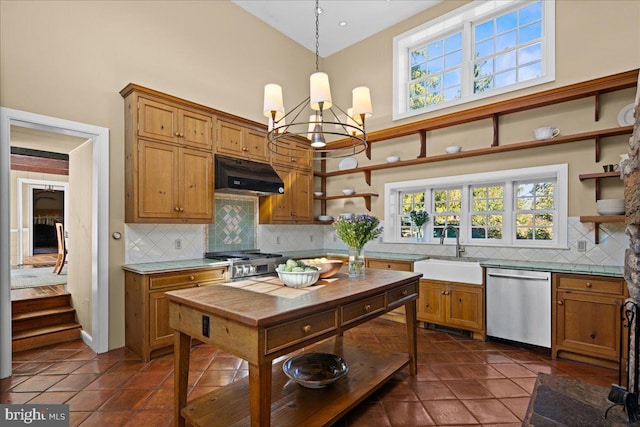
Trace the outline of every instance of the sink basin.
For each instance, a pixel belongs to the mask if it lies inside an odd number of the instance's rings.
[[[418,272],[423,274],[423,278],[427,279],[456,282],[481,285],[483,282],[483,270],[478,261],[459,259],[455,260],[447,259],[447,260],[432,258],[414,262],[414,272]]]

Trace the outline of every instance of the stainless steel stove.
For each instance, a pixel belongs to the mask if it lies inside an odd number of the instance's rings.
[[[257,276],[275,274],[275,270],[279,264],[286,262],[286,258],[280,254],[264,253],[254,250],[247,251],[217,252],[209,252],[204,254],[205,258],[210,259],[229,262],[229,277],[231,280]]]

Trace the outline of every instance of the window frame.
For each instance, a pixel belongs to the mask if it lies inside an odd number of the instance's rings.
[[[410,237],[400,237],[401,193],[412,192],[425,192],[425,206],[429,210],[430,220],[426,225],[424,244],[439,244],[439,239],[433,237],[433,189],[462,188],[460,222],[460,242],[470,246],[493,246],[527,248],[545,248],[568,249],[568,164],[555,164],[545,166],[531,167],[498,171],[395,182],[385,184],[385,223],[383,238],[385,243],[417,243]],[[555,180],[554,199],[556,216],[554,220],[554,240],[517,240],[515,234],[515,186],[520,182],[542,180]],[[471,212],[470,199],[471,187],[480,185],[504,185],[503,238],[499,240],[495,239],[471,239]],[[446,236],[445,242],[452,243],[456,239]]]
[[[542,76],[537,78],[473,94],[473,38],[472,34],[473,22],[481,22],[533,3],[533,0],[477,0],[394,37],[393,42],[393,109],[392,120],[398,120],[491,97],[550,82],[555,80],[555,0],[542,0],[543,23],[541,40],[542,58]],[[461,75],[461,85],[463,96],[457,99],[427,106],[413,110],[409,109],[410,53],[412,49],[439,39],[443,39],[460,31],[462,32],[463,63]]]

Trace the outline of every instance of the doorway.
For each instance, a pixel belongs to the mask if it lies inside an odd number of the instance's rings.
[[[91,199],[91,248],[90,265],[91,287],[91,312],[92,326],[91,335],[82,337],[96,353],[108,352],[108,331],[109,327],[108,298],[109,243],[108,239],[109,223],[109,129],[28,112],[0,107],[0,378],[11,376],[11,305],[10,280],[11,234],[9,208],[10,204],[10,165],[11,127],[15,126],[80,137],[92,141],[91,164],[92,162],[91,183],[92,190]]]

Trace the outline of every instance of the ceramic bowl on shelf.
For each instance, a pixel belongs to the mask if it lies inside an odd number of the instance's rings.
[[[342,191],[344,195],[351,195],[355,193],[356,192],[352,189],[343,189]]]
[[[317,192],[314,192],[314,196],[315,196],[319,197],[323,195],[323,192],[319,191],[315,191]]]
[[[284,372],[288,377],[304,387],[314,389],[324,388],[343,377],[348,373],[348,366],[344,360],[337,355],[329,353],[312,352],[295,355],[287,359],[282,366]]]
[[[601,199],[597,201],[597,210],[600,215],[620,215],[625,213],[625,208],[624,199]]]
[[[453,146],[450,146],[445,149],[445,151],[447,154],[451,154],[460,152],[462,149],[462,147],[457,145]]]
[[[400,159],[400,157],[398,156],[389,156],[386,158],[386,162],[389,163],[394,163],[399,161]]]
[[[276,269],[279,278],[283,283],[286,286],[294,288],[302,288],[310,286],[316,283],[319,279],[320,274],[320,270],[296,272],[287,272]]]
[[[333,220],[333,218],[332,216],[324,215],[320,215],[319,217],[318,215],[318,220],[324,222],[328,222]]]

